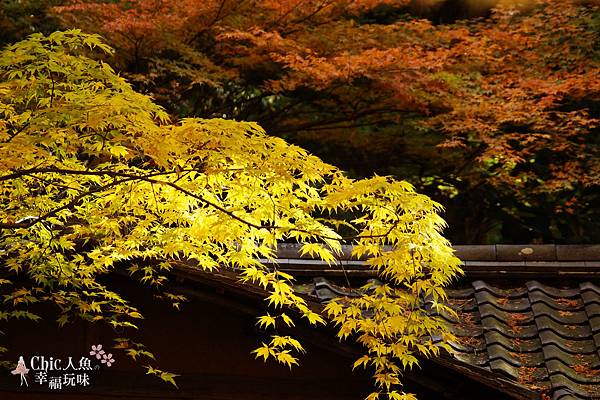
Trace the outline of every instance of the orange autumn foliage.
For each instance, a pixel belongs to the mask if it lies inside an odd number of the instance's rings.
[[[600,158],[593,134],[598,129],[597,112],[592,110],[600,99],[600,68],[598,53],[598,3],[594,1],[531,0],[526,2],[492,1],[486,3],[495,6],[487,17],[437,25],[428,20],[411,17],[405,11],[416,3],[406,0],[339,0],[239,1],[145,0],[106,2],[77,0],[55,10],[65,24],[102,34],[118,50],[114,62],[142,89],[178,115],[219,116],[258,121],[270,131],[298,141],[318,141],[337,149],[351,138],[353,151],[369,147],[374,156],[391,160],[401,144],[420,167],[431,171],[435,183],[466,194],[484,184],[516,200],[516,208],[529,210],[549,195],[557,213],[579,211],[588,201],[581,194],[600,183]],[[378,136],[379,143],[363,139],[365,133]],[[420,139],[423,131],[435,135],[435,139]],[[421,0],[421,7],[435,6]]]

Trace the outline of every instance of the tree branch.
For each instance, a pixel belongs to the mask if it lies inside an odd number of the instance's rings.
[[[32,218],[28,222],[0,223],[0,229],[7,229],[28,228],[36,224],[56,215],[61,211],[70,208],[74,206],[85,197],[104,190],[112,186],[126,182],[138,180],[154,184],[159,184],[166,185],[190,197],[194,198],[232,218],[250,227],[257,229],[275,230],[284,228],[274,225],[259,225],[246,220],[221,206],[172,182],[158,180],[153,178],[155,176],[177,174],[177,171],[156,173],[145,175],[139,175],[121,172],[111,171],[106,171],[72,170],[56,168],[43,168],[37,169],[33,169],[23,170],[18,172],[0,177],[0,181],[7,180],[38,173],[57,173],[71,175],[106,176],[116,178],[125,178],[106,185],[90,190],[75,197],[69,202],[39,217]],[[393,225],[383,234],[373,235],[359,235],[347,237],[333,237],[319,234],[307,230],[294,228],[289,229],[289,231],[300,232],[314,235],[324,239],[340,241],[353,240],[367,238],[387,237],[398,225],[399,219],[397,218]]]

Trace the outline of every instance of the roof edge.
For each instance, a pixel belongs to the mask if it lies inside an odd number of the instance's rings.
[[[453,245],[457,257],[464,261],[600,261],[600,244],[582,244],[568,245],[546,244],[497,244],[493,245]],[[301,245],[293,243],[283,243],[278,245],[277,254],[277,258],[282,259],[310,259],[310,256],[301,256],[299,252]],[[357,260],[351,256],[352,245],[342,245],[342,252],[339,256],[339,260]]]

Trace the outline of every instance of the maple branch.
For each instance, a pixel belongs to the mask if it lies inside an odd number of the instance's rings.
[[[157,180],[152,177],[159,176],[170,175],[179,173],[182,171],[159,172],[146,175],[141,175],[112,171],[98,171],[72,170],[57,168],[44,168],[36,169],[23,170],[9,175],[0,177],[0,181],[3,181],[37,173],[57,173],[71,175],[106,176],[116,178],[125,178],[120,180],[116,180],[103,186],[92,189],[80,194],[67,203],[39,217],[32,217],[26,222],[4,223],[0,222],[0,229],[7,229],[28,228],[49,218],[56,216],[60,211],[71,208],[79,203],[83,198],[125,182],[138,180],[147,182],[153,184],[159,184],[166,185],[188,196],[196,199],[238,221],[246,225],[259,230],[263,229],[272,230],[285,229],[276,225],[261,225],[248,221],[219,205],[172,182]],[[396,218],[396,220],[385,233],[373,235],[358,235],[346,237],[335,237],[319,234],[315,232],[296,228],[286,229],[289,231],[305,233],[313,235],[323,239],[339,241],[344,241],[369,238],[387,237],[397,226],[401,219]]]
[[[35,169],[25,170],[13,174],[0,177],[0,181],[16,178],[37,173],[58,173],[70,175],[107,176],[115,178],[120,177],[125,179],[118,181],[90,190],[75,197],[68,203],[51,211],[40,217],[36,217],[28,222],[14,223],[0,223],[0,229],[28,228],[46,219],[56,215],[59,212],[74,206],[83,198],[92,194],[106,189],[112,186],[129,181],[138,180],[147,182],[153,184],[161,184],[169,186],[214,208],[236,220],[256,229],[276,229],[276,226],[263,226],[255,224],[235,215],[234,213],[206,199],[202,196],[194,193],[172,182],[163,181],[151,178],[154,176],[178,174],[178,171],[164,172],[145,175],[139,175],[113,171],[95,171],[71,170],[56,168],[45,168],[43,169]]]
[[[228,16],[243,4],[246,0],[239,0],[233,3],[234,5],[228,13],[223,14],[224,7],[227,0],[222,0],[217,11],[213,20],[204,27],[198,30],[195,34],[185,41],[188,45],[198,40],[203,34],[207,32],[218,22],[222,20]]]
[[[222,11],[227,0],[221,0],[216,14],[213,20],[209,25],[210,26],[214,25],[219,19]]]
[[[301,4],[304,3],[304,0],[300,0],[292,7],[291,7],[285,12],[276,20],[271,23],[271,24],[267,25],[265,30],[269,30],[272,29],[278,25],[283,21],[283,19],[297,9],[298,9]]]
[[[352,127],[370,126],[374,124],[373,121],[367,121],[362,123],[356,122],[351,125],[339,125],[346,122],[355,121],[361,118],[370,116],[380,114],[382,119],[385,115],[403,112],[400,110],[381,108],[383,109],[366,110],[345,116],[322,121],[309,122],[301,125],[293,126],[287,128],[283,127],[277,130],[281,133],[294,133],[302,131],[345,128]]]
[[[325,9],[333,3],[332,1],[325,0],[315,8],[315,10],[303,17],[293,21],[290,23],[298,25],[308,21],[320,12]],[[302,28],[294,28],[296,29],[291,29],[287,31],[282,31],[281,33],[282,37],[288,35],[290,35],[300,30]],[[334,21],[334,19],[328,19],[314,25],[319,26],[325,25]]]
[[[1,143],[6,144],[12,141],[18,134],[22,132],[28,127],[29,127],[30,123],[28,120],[27,122],[23,124],[23,126],[10,135],[9,134],[9,138],[1,142]]]
[[[151,177],[169,175],[186,172],[203,172],[202,170],[196,169],[182,169],[178,171],[170,171],[156,172],[145,175],[141,175],[129,174],[106,170],[101,171],[79,170],[70,170],[58,168],[39,168],[26,169],[10,174],[0,176],[0,181],[4,181],[18,178],[24,176],[28,176],[35,173],[60,173],[70,175],[87,175],[100,176],[105,175],[113,177],[118,176],[124,176],[132,178],[135,177],[139,179],[146,177]]]
[[[119,181],[114,181],[109,184],[89,190],[76,196],[69,202],[59,207],[54,209],[39,217],[32,217],[27,219],[27,222],[5,223],[0,223],[0,229],[6,229],[29,228],[50,218],[56,216],[59,212],[70,208],[78,204],[83,198],[107,189],[112,186],[123,183],[133,179],[124,179]]]

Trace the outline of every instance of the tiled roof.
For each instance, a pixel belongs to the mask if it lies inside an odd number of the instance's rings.
[[[449,290],[450,303],[458,311],[458,318],[448,319],[451,329],[458,339],[458,343],[451,343],[454,359],[466,364],[481,372],[497,374],[499,379],[511,381],[516,387],[522,387],[524,392],[538,391],[544,399],[560,400],[581,399],[600,399],[600,288],[589,282],[579,283],[560,289],[544,285],[535,281],[508,288],[498,288],[481,281],[474,281],[466,288]],[[298,290],[315,297],[322,303],[339,296],[357,296],[358,292],[336,285],[318,276],[310,283],[298,286]]]
[[[600,288],[590,282],[586,282],[560,289],[544,285],[535,281],[529,281],[523,286],[501,289],[476,280],[469,289],[449,290],[451,302],[459,313],[458,318],[450,321],[459,343],[452,344],[455,358],[473,365],[506,375],[524,386],[547,393],[551,399],[556,400],[600,398]]]
[[[459,282],[461,286],[447,290],[451,303],[458,313],[458,318],[448,319],[451,329],[458,338],[457,343],[452,343],[453,354],[437,358],[435,362],[473,378],[513,397],[527,399],[536,398],[558,400],[600,399],[600,288],[590,281],[600,282],[600,245],[486,245],[482,246],[455,246],[456,255],[463,261],[464,278]],[[363,259],[351,258],[351,246],[343,246],[343,252],[332,265],[301,255],[297,244],[279,244],[276,262],[281,271],[290,272],[301,280],[294,288],[317,306],[337,296],[358,296],[359,292],[349,289],[348,285],[352,280],[359,288],[368,279],[378,279],[377,272],[366,265]],[[261,289],[239,284],[235,275],[204,273],[195,268],[181,267],[177,273],[194,280],[213,281],[215,286],[226,286],[227,290],[262,299]],[[274,261],[262,260],[267,265]],[[338,286],[332,282],[345,282]]]

